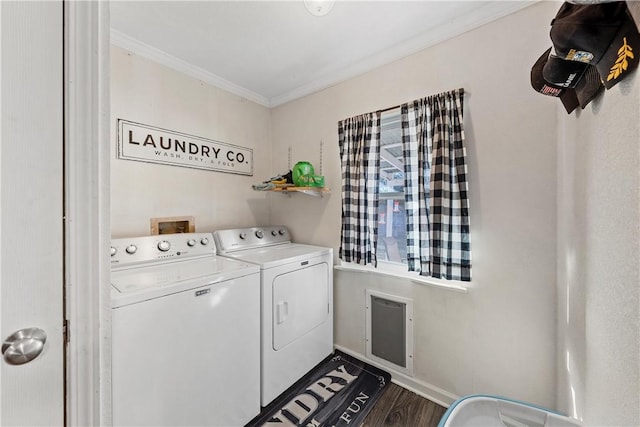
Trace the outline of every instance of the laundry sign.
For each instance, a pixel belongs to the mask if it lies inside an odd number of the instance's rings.
[[[242,147],[166,129],[134,122],[118,118],[118,125],[117,154],[118,158],[123,159],[186,167],[246,175],[253,175],[253,149]]]

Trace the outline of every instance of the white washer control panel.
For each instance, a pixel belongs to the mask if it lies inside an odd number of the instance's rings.
[[[291,236],[286,226],[279,225],[277,226],[271,226],[220,230],[214,233],[215,243],[218,249],[219,253],[226,253],[241,250],[288,243],[291,243]]]
[[[138,237],[113,239],[111,243],[110,256],[112,267],[125,266],[171,260],[215,255],[216,249],[212,233],[177,233],[179,234],[144,236]]]

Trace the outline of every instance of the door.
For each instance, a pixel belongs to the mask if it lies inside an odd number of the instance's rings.
[[[15,2],[1,1],[0,6],[0,289],[0,334],[3,341],[15,332],[27,328],[40,328],[46,335],[42,352],[27,364],[12,365],[18,357],[0,359],[0,425],[64,425],[63,280],[63,74],[63,15],[62,2]],[[3,354],[19,352],[21,348],[14,340],[14,347]],[[37,348],[37,341],[24,340]]]
[[[329,270],[326,262],[313,265],[293,270],[277,276],[273,282],[273,349],[278,351],[309,332],[326,321],[329,314],[329,283],[328,278]]]

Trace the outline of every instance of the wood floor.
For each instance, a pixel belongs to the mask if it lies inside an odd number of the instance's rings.
[[[364,420],[362,427],[387,427],[391,426],[400,427],[435,427],[447,409],[395,384],[391,383],[376,403],[374,407]]]

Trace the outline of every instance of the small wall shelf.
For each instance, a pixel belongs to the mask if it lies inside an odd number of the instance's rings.
[[[313,196],[320,197],[330,192],[330,189],[326,187],[321,188],[315,187],[302,187],[291,186],[287,187],[277,187],[268,191],[283,193],[284,194],[298,193],[302,193]]]

